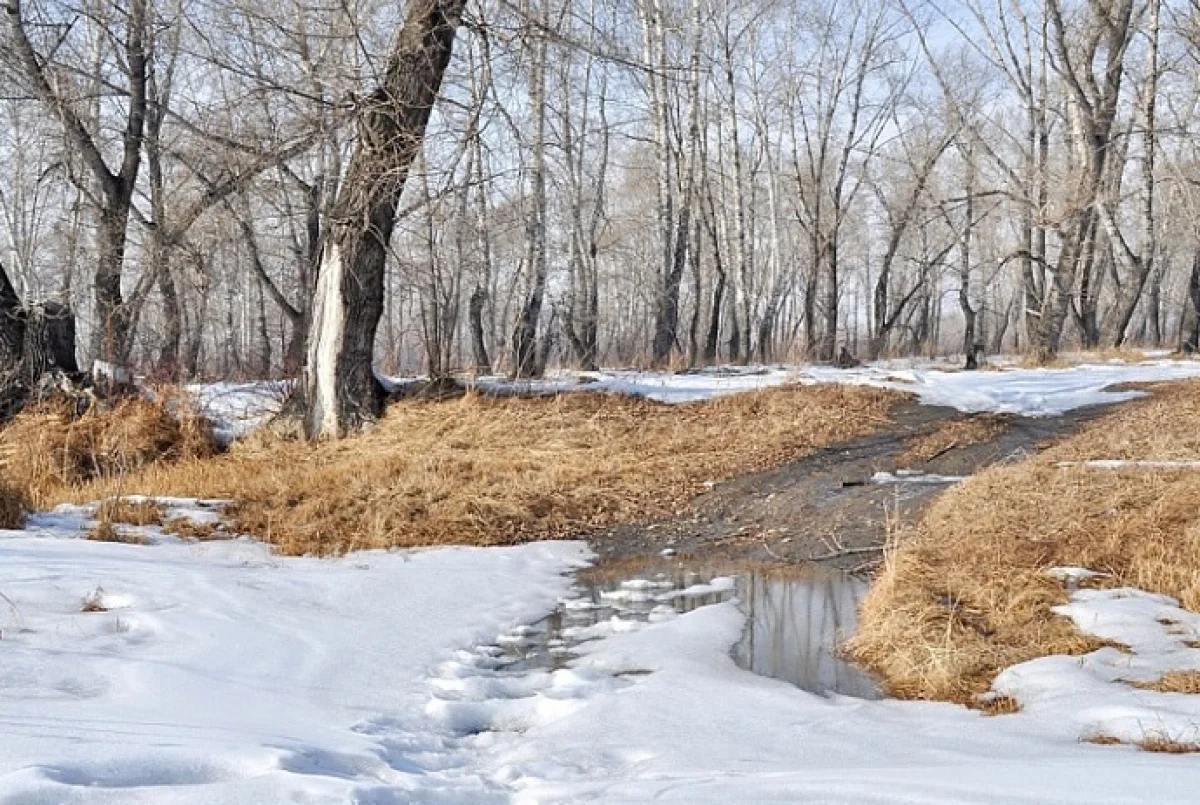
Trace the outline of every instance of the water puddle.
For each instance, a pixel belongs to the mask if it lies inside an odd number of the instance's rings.
[[[703,566],[665,563],[647,568],[597,567],[580,574],[574,596],[566,599],[544,620],[506,634],[494,646],[482,647],[506,673],[520,673],[533,670],[556,670],[568,666],[580,645],[637,624],[663,619],[736,598],[748,619],[742,636],[730,653],[737,664],[746,670],[792,683],[802,689],[823,695],[836,694],[872,699],[880,696],[875,682],[869,675],[836,655],[836,647],[855,631],[857,605],[868,585],[863,580],[815,566],[781,568]]]

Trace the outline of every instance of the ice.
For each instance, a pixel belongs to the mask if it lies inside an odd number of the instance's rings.
[[[900,470],[895,473],[885,472],[877,472],[870,479],[873,484],[901,484],[906,483],[919,484],[948,485],[957,483],[964,480],[964,476],[956,476],[928,474],[910,470]]]

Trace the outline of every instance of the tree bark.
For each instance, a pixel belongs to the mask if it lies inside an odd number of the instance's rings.
[[[421,147],[429,117],[449,61],[465,0],[414,0],[393,46],[382,85],[364,102],[359,114],[359,137],[346,178],[334,207],[323,246],[309,330],[304,381],[306,435],[311,439],[337,438],[376,419],[381,414],[385,393],[373,369],[374,342],[384,303],[384,272],[388,246],[396,220],[397,207],[412,163]]]

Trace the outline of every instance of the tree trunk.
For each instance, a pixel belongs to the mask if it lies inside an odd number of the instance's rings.
[[[394,45],[382,84],[365,102],[359,114],[359,138],[324,241],[311,317],[304,377],[306,433],[310,439],[337,438],[376,419],[382,411],[384,392],[373,369],[374,341],[384,302],[384,272],[388,246],[395,223],[397,207],[410,167],[419,150],[449,60],[465,0],[414,0]]]

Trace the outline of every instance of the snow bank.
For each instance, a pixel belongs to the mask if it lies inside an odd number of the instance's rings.
[[[519,390],[534,393],[548,393],[582,389],[638,395],[666,403],[684,403],[789,384],[856,384],[887,388],[914,393],[923,404],[952,407],[968,413],[994,412],[1034,416],[1056,416],[1081,407],[1123,401],[1142,396],[1141,392],[1105,390],[1115,385],[1186,379],[1200,376],[1200,361],[1153,360],[1135,364],[1116,362],[1082,364],[1074,367],[1037,369],[1005,368],[993,371],[965,372],[926,367],[921,362],[905,369],[903,363],[894,361],[848,370],[819,366],[772,367],[744,367],[692,374],[614,371],[581,375],[591,381],[580,385],[579,375],[516,383],[496,378],[481,380],[482,387],[494,390]]]
[[[87,510],[66,509],[35,520],[33,532],[0,532],[0,726],[0,803],[376,803],[485,801],[498,797],[494,786],[458,774],[448,759],[446,737],[427,728],[425,677],[457,647],[465,647],[546,612],[569,585],[562,573],[582,563],[587,551],[581,543],[534,544],[516,548],[363,553],[336,560],[278,558],[263,545],[245,540],[196,544],[159,536],[155,545],[138,546],[78,540]]]

